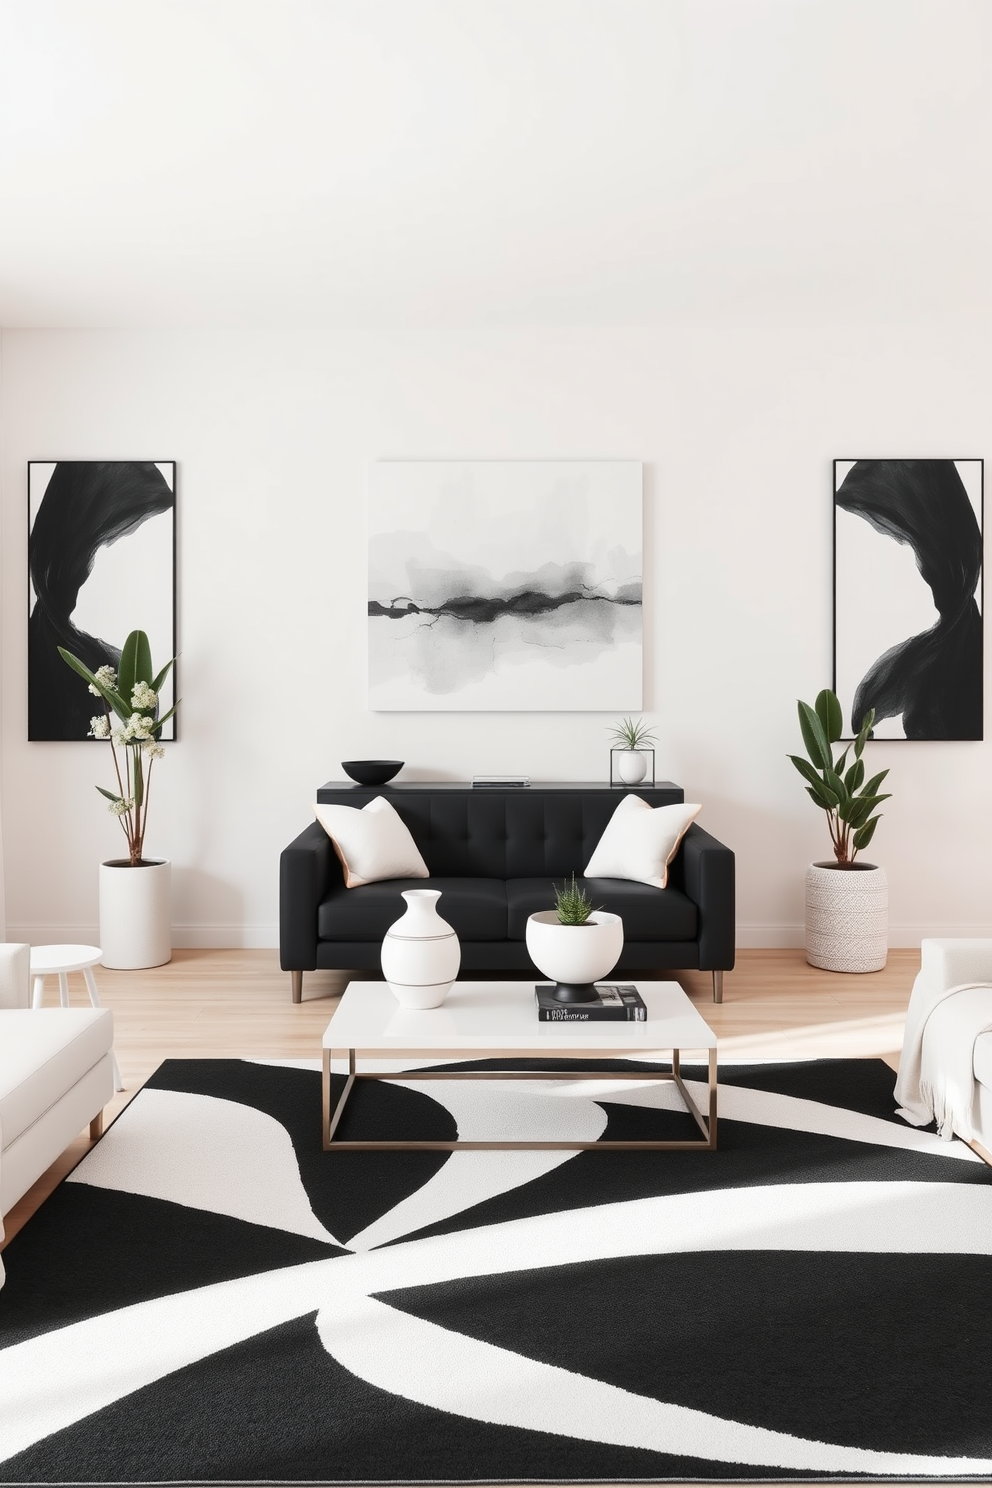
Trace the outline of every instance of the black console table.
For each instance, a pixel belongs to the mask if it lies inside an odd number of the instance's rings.
[[[631,786],[606,782],[591,782],[535,781],[526,786],[488,785],[475,787],[468,781],[393,781],[385,785],[369,786],[345,780],[327,782],[317,789],[316,798],[318,802],[336,801],[342,791],[372,797],[379,795],[391,796],[433,793],[447,794],[468,793],[474,796],[522,797],[543,794],[552,796],[577,792],[600,792],[614,797],[633,792],[647,800],[654,806],[681,803],[685,800],[684,789],[669,781],[660,781],[653,785],[641,784]]]

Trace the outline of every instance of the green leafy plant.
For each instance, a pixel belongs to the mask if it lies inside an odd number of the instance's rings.
[[[862,755],[874,721],[874,709],[865,713],[857,738],[834,759],[833,746],[843,734],[843,716],[840,702],[831,690],[823,690],[818,695],[814,706],[798,701],[799,722],[808,760],[794,755],[788,756],[807,784],[807,794],[826,814],[837,865],[846,868],[853,864],[858,852],[870,843],[880,818],[875,808],[892,793],[879,793],[879,787],[889,771],[885,769],[865,781],[865,767]]]
[[[641,719],[635,720],[626,716],[620,723],[610,726],[610,733],[614,747],[632,751],[640,750],[656,742],[656,736]]]
[[[594,908],[585,891],[577,883],[573,872],[570,884],[566,883],[559,887],[554,885],[557,915],[559,924],[576,926],[586,924]]]
[[[80,660],[62,647],[57,648],[64,661],[87,682],[90,693],[104,702],[105,712],[92,717],[89,736],[110,741],[117,784],[117,792],[95,787],[110,802],[109,810],[118,818],[128,840],[129,866],[143,866],[142,852],[147,822],[150,778],[154,762],[164,756],[164,747],[159,743],[162,727],[178,708],[178,702],[164,714],[158,715],[158,694],[176,658],[171,659],[158,674],[153,674],[148,637],[142,630],[130,632],[123,647],[117,672],[107,664],[93,673]],[[112,714],[121,722],[119,728],[111,725]]]

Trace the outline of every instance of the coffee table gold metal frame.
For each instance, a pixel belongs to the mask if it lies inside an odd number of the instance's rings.
[[[395,1150],[432,1151],[491,1150],[717,1150],[717,1048],[708,1048],[707,1110],[701,1113],[681,1075],[681,1049],[672,1048],[672,1072],[651,1070],[616,1071],[612,1070],[565,1072],[561,1070],[485,1071],[420,1070],[358,1073],[358,1058],[363,1055],[382,1060],[384,1049],[323,1049],[322,1108],[322,1142],[324,1151],[372,1151]],[[635,1080],[642,1083],[651,1078],[675,1084],[688,1111],[702,1134],[697,1140],[511,1141],[415,1140],[334,1140],[334,1135],[357,1081],[506,1080]],[[643,1046],[625,1051],[616,1047],[552,1053],[546,1046],[538,1050],[471,1050],[389,1049],[389,1059],[514,1058],[560,1059],[619,1058],[625,1053],[644,1054]],[[334,1056],[347,1057],[348,1071],[345,1087],[332,1107],[331,1094],[331,1067]]]

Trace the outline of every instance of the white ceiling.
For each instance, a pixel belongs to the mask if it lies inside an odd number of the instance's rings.
[[[989,313],[992,225],[990,196],[992,16],[991,0],[0,0],[0,323],[9,326],[70,326],[212,321],[647,323],[692,316],[896,318]]]

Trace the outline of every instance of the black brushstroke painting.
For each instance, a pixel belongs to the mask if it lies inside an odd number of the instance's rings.
[[[71,620],[83,585],[91,573],[99,550],[129,535],[151,517],[175,508],[175,494],[158,465],[152,462],[120,462],[69,461],[56,463],[29,533],[29,574],[35,597],[29,619],[29,741],[85,740],[98,705],[85,684],[58,655],[58,646],[66,647],[93,671],[106,663],[116,668],[123,641],[129,629],[147,628],[140,613],[125,622],[122,634],[113,641],[84,633]],[[141,589],[141,576],[136,576],[136,595]]]
[[[403,620],[412,615],[451,618],[477,624],[491,623],[503,615],[535,617],[553,614],[557,610],[574,604],[595,603],[640,606],[642,602],[641,585],[631,584],[612,596],[588,590],[571,590],[558,594],[527,588],[504,596],[456,595],[435,605],[420,604],[405,595],[392,598],[385,605],[374,599],[369,602],[368,615]]]
[[[430,693],[451,694],[491,672],[499,657],[544,653],[550,666],[567,666],[572,659],[610,652],[621,638],[638,630],[643,603],[641,578],[610,584],[598,581],[593,563],[545,563],[536,569],[497,576],[480,564],[457,568],[438,560],[427,572],[413,571],[415,593],[393,594],[383,588],[369,599],[367,610],[370,620],[394,622],[390,628]]]
[[[983,624],[977,594],[982,572],[983,544],[980,523],[954,460],[863,460],[855,462],[836,492],[836,507],[865,519],[879,534],[913,548],[921,582],[929,587],[939,619],[933,626],[896,644],[879,656],[858,683],[849,711],[852,730],[857,731],[867,710],[874,708],[876,722],[901,716],[907,740],[981,740],[983,736]],[[884,596],[836,593],[835,606],[884,604]]]

